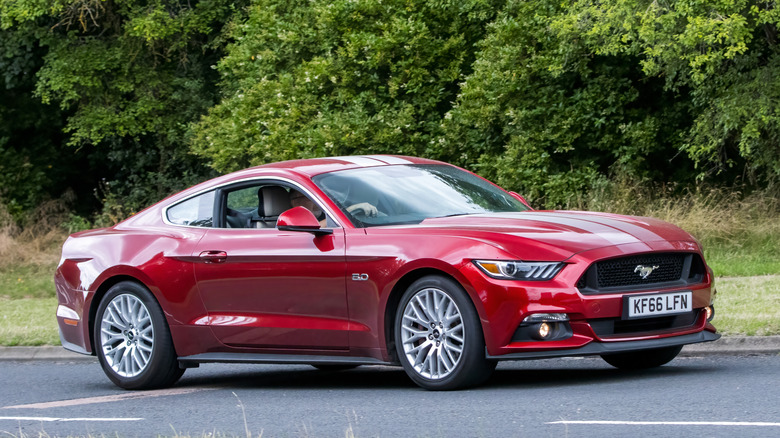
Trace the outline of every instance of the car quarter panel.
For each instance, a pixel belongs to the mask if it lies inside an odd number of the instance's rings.
[[[98,292],[105,292],[105,286],[113,284],[118,279],[133,279],[140,282],[152,292],[162,307],[172,332],[177,349],[187,350],[192,341],[179,329],[206,312],[196,290],[191,257],[194,244],[202,237],[204,230],[196,228],[149,227],[143,231],[124,229],[106,229],[84,233],[78,233],[68,239],[63,247],[62,257],[55,276],[59,304],[82,316],[77,325],[66,323],[64,317],[57,317],[63,339],[70,344],[80,347],[81,352],[91,352],[89,317],[94,314],[100,298]]]

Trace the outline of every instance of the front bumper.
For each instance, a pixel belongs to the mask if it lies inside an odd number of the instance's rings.
[[[656,288],[650,287],[590,294],[581,294],[577,283],[587,268],[605,254],[590,259],[581,254],[569,260],[568,265],[551,281],[519,282],[489,278],[469,264],[460,271],[467,278],[482,321],[487,357],[497,360],[610,354],[615,352],[632,351],[716,340],[719,336],[703,310],[712,304],[713,292],[710,273],[697,282],[678,286],[660,285]],[[690,292],[692,313],[663,315],[644,318],[626,318],[624,304],[629,295],[665,294],[674,292]],[[520,331],[525,317],[543,313],[566,314],[569,319],[567,331],[568,336],[555,336],[545,341]]]
[[[663,338],[617,342],[603,342],[593,341],[582,347],[562,350],[532,351],[493,356],[486,351],[486,358],[490,360],[518,360],[598,355],[604,355],[668,347],[719,340],[722,335],[705,330],[697,333]]]

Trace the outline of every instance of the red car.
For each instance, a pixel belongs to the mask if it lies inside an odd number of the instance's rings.
[[[362,156],[301,160],[264,165],[219,177],[178,193],[115,226],[77,233],[66,240],[55,278],[59,303],[57,314],[63,347],[80,353],[97,355],[106,375],[119,387],[139,389],[173,385],[187,368],[210,362],[309,364],[321,369],[340,369],[372,364],[401,365],[415,383],[426,389],[454,389],[480,384],[490,375],[497,361],[598,354],[617,368],[656,367],[673,360],[683,345],[719,339],[713,324],[713,277],[696,240],[682,229],[656,219],[597,213],[532,210],[523,198],[458,167],[432,160],[397,156]]]

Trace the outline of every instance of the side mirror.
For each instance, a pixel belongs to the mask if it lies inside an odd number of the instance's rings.
[[[332,234],[334,230],[321,228],[320,224],[312,212],[302,206],[298,206],[288,210],[279,215],[277,222],[277,229],[284,231],[309,232],[318,235]]]
[[[527,207],[532,210],[534,210],[523,196],[513,191],[508,192],[515,198],[517,199]]]

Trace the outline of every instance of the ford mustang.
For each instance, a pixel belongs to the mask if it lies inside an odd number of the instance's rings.
[[[631,369],[661,366],[676,357],[683,345],[719,339],[713,324],[713,277],[696,239],[676,226],[651,218],[587,212],[534,211],[522,197],[458,167],[432,160],[398,156],[357,156],[288,161],[255,167],[210,180],[174,195],[112,227],[75,233],[66,240],[54,279],[59,303],[56,313],[64,348],[97,357],[108,378],[120,387],[136,390],[174,385],[186,368],[214,362],[309,364],[321,369],[339,370],[364,365],[400,365],[417,385],[433,391],[477,386],[489,377],[497,361],[596,355],[617,368]]]

